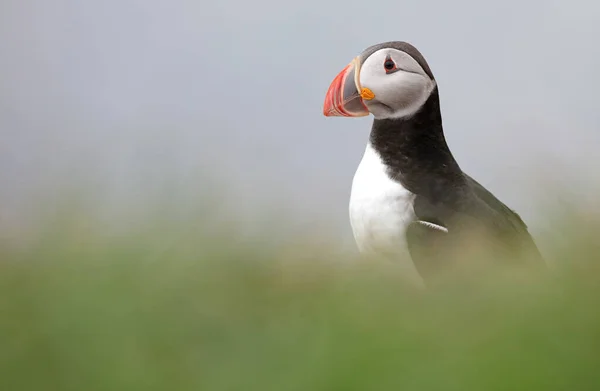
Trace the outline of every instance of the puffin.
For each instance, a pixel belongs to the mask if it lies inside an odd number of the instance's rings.
[[[504,265],[522,265],[535,268],[545,268],[546,264],[527,227],[521,217],[478,182],[462,170],[449,148],[444,135],[438,84],[424,56],[412,44],[401,41],[391,41],[370,46],[343,68],[332,81],[326,93],[323,109],[325,117],[362,117],[372,114],[374,118],[366,148],[352,181],[349,206],[350,225],[360,253],[376,255],[403,261],[401,265],[426,285],[442,273],[460,265],[461,258]]]

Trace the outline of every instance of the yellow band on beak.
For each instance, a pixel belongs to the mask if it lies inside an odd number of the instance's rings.
[[[362,88],[360,92],[360,96],[365,100],[372,100],[374,97],[375,99],[375,94],[368,88]]]

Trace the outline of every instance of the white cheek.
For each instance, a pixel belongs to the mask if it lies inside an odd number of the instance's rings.
[[[382,79],[388,76],[385,71],[382,65],[376,66],[376,61],[366,61],[360,70],[360,82],[362,87],[367,87],[369,84],[371,89],[375,87],[374,83],[376,83],[378,79]]]
[[[374,101],[370,104],[367,101],[367,105],[374,116],[379,119],[390,118],[399,118],[414,115],[426,101],[435,86],[435,83],[422,75],[401,71],[391,74],[387,74],[384,72],[377,74],[361,75],[361,82],[362,86],[371,89],[375,95]]]
[[[416,90],[423,90],[425,86],[423,77],[415,74],[399,71],[391,74],[374,75],[376,77],[369,77],[363,85],[363,86],[371,89],[376,95],[376,97],[384,103],[393,101],[398,99],[398,94],[411,93]]]

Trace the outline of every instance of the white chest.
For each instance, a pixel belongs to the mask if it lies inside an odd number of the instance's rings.
[[[358,248],[363,253],[375,253],[390,252],[406,254],[405,229],[414,218],[413,203],[415,196],[400,184],[390,179],[386,173],[386,168],[377,152],[368,144],[361,162],[356,172],[353,180],[349,208],[351,225]]]

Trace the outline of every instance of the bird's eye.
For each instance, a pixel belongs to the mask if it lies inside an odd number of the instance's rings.
[[[391,58],[387,57],[384,63],[384,68],[386,71],[386,73],[391,73],[397,69],[395,63]]]

